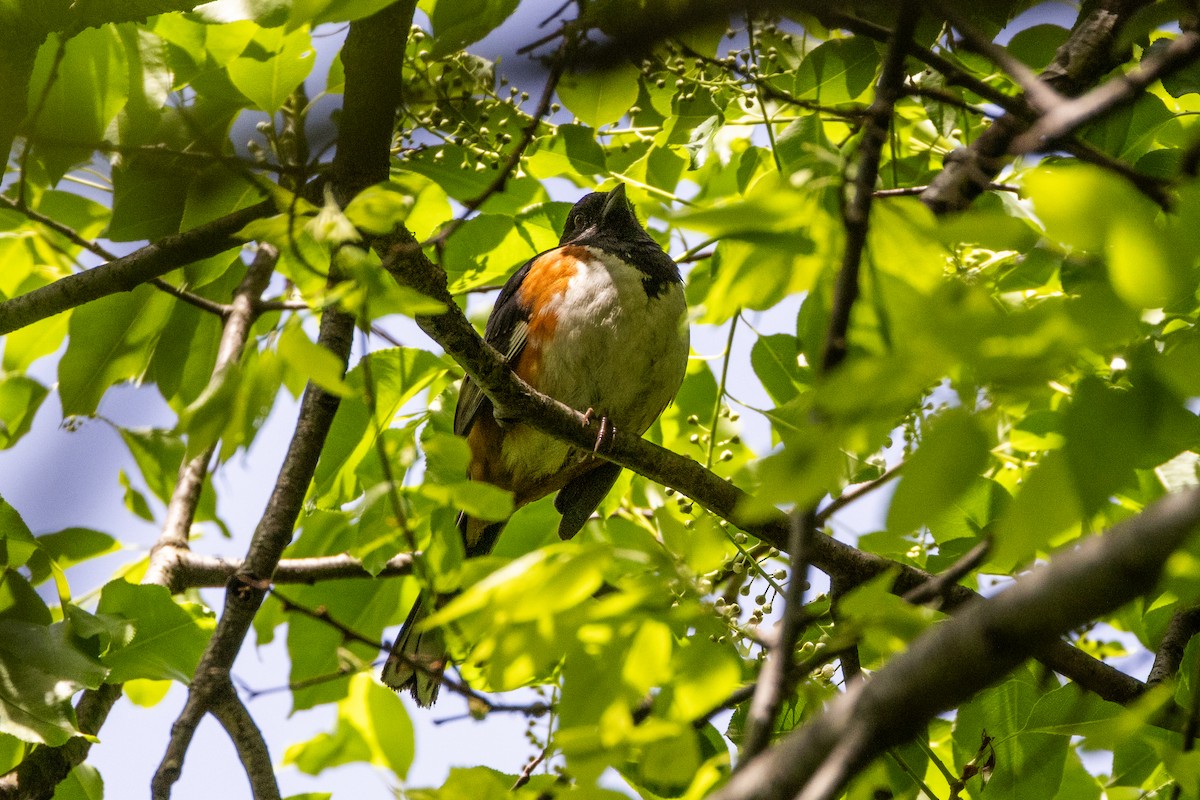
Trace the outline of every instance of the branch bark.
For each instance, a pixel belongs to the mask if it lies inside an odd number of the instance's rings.
[[[1050,108],[1032,126],[1013,141],[1010,152],[1020,154],[1051,149],[1061,140],[1089,122],[1117,108],[1134,102],[1145,88],[1158,79],[1190,65],[1200,58],[1200,35],[1188,31],[1175,39],[1164,51],[1140,63],[1137,67],[1072,101],[1059,103]]]
[[[866,682],[858,683],[828,704],[824,712],[732,777],[714,800],[824,800],[835,797],[855,773],[880,754],[918,734],[932,717],[957,705],[1001,678],[1028,657],[1036,656],[1072,628],[1111,611],[1154,587],[1166,560],[1200,524],[1200,489],[1162,499],[1138,516],[1121,523],[1102,536],[1094,537],[1017,581],[1012,588],[986,601],[975,601],[956,616],[925,633]]]
[[[263,599],[283,550],[290,543],[295,523],[327,434],[338,406],[337,397],[310,383],[304,394],[295,431],[264,515],[254,533],[244,562],[226,585],[225,604],[215,632],[202,656],[189,690],[187,701],[173,727],[168,747],[152,782],[152,795],[158,800],[167,799],[182,770],[184,760],[197,726],[205,714],[215,709],[234,690],[230,678],[230,670],[252,621]],[[330,350],[344,365],[348,359],[353,328],[352,318],[339,311],[328,309],[322,319],[318,344]]]
[[[243,242],[233,236],[251,221],[275,213],[273,202],[264,201],[188,231],[158,240],[128,255],[100,266],[68,276],[43,287],[0,303],[0,336],[88,302],[122,291],[129,291],[147,282],[188,264],[241,246]]]
[[[205,714],[237,715],[233,702],[240,706],[229,672],[288,544],[340,400],[310,382],[304,393],[295,430],[268,505],[251,539],[245,559],[227,583],[224,608],[214,634],[199,663],[185,705],[172,728],[169,744],[152,781],[152,796],[158,800],[167,799],[179,777],[195,730]],[[332,190],[343,206],[361,190],[387,179],[397,104],[400,99],[400,64],[394,53],[406,43],[416,0],[401,0],[371,16],[352,23],[342,52],[346,83],[338,145],[333,164]],[[354,320],[340,309],[327,309],[323,315],[317,343],[336,355],[344,370],[349,359]],[[268,756],[264,762],[251,750],[252,761],[246,763],[254,788],[275,786]],[[336,264],[331,265],[331,282],[337,282]],[[242,746],[256,746],[248,740]]]
[[[826,374],[840,364],[848,353],[848,331],[852,310],[859,293],[859,277],[862,255],[866,245],[870,212],[883,147],[887,140],[895,104],[901,96],[905,75],[905,55],[920,15],[911,1],[901,4],[897,25],[891,36],[873,100],[866,114],[852,194],[843,211],[846,244],[836,282],[828,329],[823,350],[821,373]],[[778,712],[794,687],[795,646],[803,627],[803,587],[807,581],[808,555],[815,533],[817,512],[815,507],[794,514],[788,549],[791,556],[791,567],[778,641],[768,651],[750,706],[738,770],[742,768],[768,747]],[[857,670],[857,649],[852,646],[842,660],[843,673],[848,680]]]
[[[1114,55],[1123,25],[1135,11],[1147,4],[1148,0],[1100,0],[1078,19],[1068,39],[1057,51],[1054,59],[1041,74],[1041,80],[1061,95],[1076,96],[1119,64],[1119,57]],[[920,198],[926,205],[939,214],[965,209],[987,186],[1009,161],[1010,144],[1028,127],[1028,121],[1010,112],[999,118],[968,147],[958,149],[947,156],[944,166]]]

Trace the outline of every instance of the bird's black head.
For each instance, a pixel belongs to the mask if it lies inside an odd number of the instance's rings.
[[[560,244],[585,243],[598,237],[629,241],[630,240],[649,237],[638,221],[626,197],[624,185],[620,183],[610,192],[596,192],[588,194],[577,202],[568,214]]]
[[[612,191],[590,193],[578,201],[569,212],[559,245],[577,245],[594,247],[616,255],[647,274],[647,290],[656,296],[664,283],[681,281],[677,266],[640,224],[626,197],[624,185],[619,183]]]

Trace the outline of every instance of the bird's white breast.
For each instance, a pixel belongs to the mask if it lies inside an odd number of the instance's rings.
[[[593,410],[595,416],[607,416],[618,430],[637,435],[644,433],[676,394],[684,376],[689,350],[689,336],[683,287],[677,283],[668,283],[656,297],[647,295],[643,272],[604,252],[588,247],[591,258],[577,260],[577,272],[570,278],[564,291],[548,302],[544,310],[558,317],[554,334],[542,349],[538,389],[579,411]],[[569,454],[566,446],[548,437],[519,437],[524,441],[517,452],[505,452],[507,463],[549,473],[559,469]]]

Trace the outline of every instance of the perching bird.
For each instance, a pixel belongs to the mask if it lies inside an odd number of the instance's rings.
[[[532,258],[504,285],[486,326],[485,339],[502,353],[515,373],[537,390],[603,421],[626,433],[642,435],[677,394],[685,373],[690,346],[683,286],[678,267],[641,226],[627,200],[623,184],[610,191],[587,194],[569,212],[559,246]],[[554,506],[563,514],[558,533],[565,540],[579,532],[619,476],[621,468],[523,424],[498,419],[492,403],[467,376],[462,384],[454,421],[455,433],[467,437],[471,453],[468,477],[512,491],[516,508],[558,491]],[[383,682],[395,689],[409,689],[420,706],[430,706],[436,698],[448,656],[440,630],[413,630],[426,615],[419,599],[401,630],[382,672]],[[505,524],[477,520],[461,514],[458,521],[468,558],[490,552]]]

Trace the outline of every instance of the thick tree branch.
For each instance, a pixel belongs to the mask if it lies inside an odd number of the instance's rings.
[[[1195,62],[1200,56],[1200,34],[1189,32],[1182,34],[1161,52],[1142,61],[1137,67],[1072,101],[1058,103],[1048,110],[1031,127],[1012,142],[1010,150],[1014,155],[1051,149],[1063,138],[1070,135],[1087,123],[1117,108],[1134,102],[1150,84]]]
[[[260,729],[239,697],[231,681],[227,681],[210,711],[225,730],[234,744],[249,780],[254,800],[280,800],[281,794],[274,777],[274,770],[269,751]]]
[[[210,460],[216,445],[181,465],[179,476],[167,509],[167,518],[162,532],[151,552],[145,582],[166,586],[174,592],[183,589],[176,582],[175,568],[193,556],[188,550],[188,536]],[[240,357],[257,314],[257,305],[274,269],[277,252],[269,245],[263,245],[243,280],[235,292],[220,340],[214,373],[218,373]],[[58,783],[65,779],[73,767],[83,762],[90,750],[91,741],[77,736],[58,748],[45,747],[35,750],[8,779],[13,794],[4,794],[5,783],[0,783],[0,797],[51,798]],[[104,685],[98,689],[84,691],[75,709],[83,732],[98,733],[115,701],[121,695],[122,685]],[[85,715],[91,727],[82,727]]]
[[[296,429],[265,512],[252,538],[245,561],[227,584],[224,608],[215,631],[198,665],[184,708],[173,726],[167,750],[152,782],[152,795],[158,800],[165,800],[182,771],[183,762],[198,724],[230,686],[229,672],[263,598],[283,550],[289,543],[321,450],[338,405],[337,397],[310,383],[304,393]],[[344,365],[348,359],[353,328],[352,318],[340,311],[328,310],[323,317],[317,343],[333,352]]]
[[[0,303],[0,334],[5,334],[91,301],[122,291],[130,291],[138,286],[188,264],[241,246],[243,242],[233,236],[250,221],[275,213],[273,202],[264,201],[183,233],[165,237],[123,257],[97,267],[62,278],[48,285]]]
[[[1105,535],[1089,538],[1078,548],[1055,557],[1046,565],[1019,579],[1013,587],[988,600],[976,600],[951,619],[934,627],[867,681],[858,683],[828,704],[824,712],[732,777],[715,800],[823,800],[836,797],[852,776],[880,754],[920,733],[930,718],[961,703],[1049,645],[1072,628],[1111,611],[1154,587],[1166,560],[1200,524],[1200,490],[1193,490],[1163,499],[1138,516],[1117,525]]]
[[[859,271],[867,237],[869,217],[882,149],[887,139],[895,103],[900,98],[905,78],[905,54],[920,14],[912,2],[904,2],[900,7],[897,27],[891,36],[873,100],[867,111],[851,198],[843,208],[843,222],[846,233],[846,243],[834,290],[833,304],[824,345],[820,372],[824,375],[839,365],[848,353],[848,332],[852,309],[859,292]],[[816,532],[816,507],[794,513],[788,545],[791,566],[778,640],[768,652],[750,705],[738,769],[742,769],[768,747],[775,720],[784,701],[792,694],[796,643],[803,629],[803,587],[807,581],[809,551]],[[849,659],[843,658],[843,671],[847,678],[857,665],[857,651],[852,646]]]
[[[412,573],[413,554],[402,553],[389,560],[382,570],[377,573],[369,572],[358,559],[346,554],[280,560],[271,579],[272,585],[311,584],[323,581],[350,579],[367,579],[408,575]],[[174,561],[169,567],[174,591],[181,591],[186,588],[222,587],[244,566],[241,559],[227,559],[198,554],[189,550],[178,550],[171,555]]]
[[[166,799],[179,776],[198,723],[232,687],[230,670],[288,544],[339,403],[337,397],[310,383],[305,390],[296,427],[268,505],[253,535],[244,561],[226,586],[225,605],[214,634],[199,663],[184,707],[172,728],[170,742],[152,781],[152,793],[156,800]],[[416,0],[401,0],[369,17],[353,22],[341,55],[345,68],[346,84],[338,146],[333,163],[332,188],[335,196],[343,206],[364,188],[387,180],[396,109],[400,98],[400,61],[394,54],[407,40]],[[345,369],[349,356],[354,326],[351,316],[337,309],[325,310],[317,342],[335,355]],[[330,281],[337,281],[335,264]],[[266,774],[252,777],[266,781]]]
[[[1041,74],[1041,80],[1061,95],[1073,96],[1092,85],[1120,63],[1120,56],[1115,53],[1123,25],[1135,11],[1147,4],[1148,0],[1100,0],[1079,18],[1066,42],[1057,51],[1054,59]],[[922,201],[938,214],[965,209],[989,184],[1009,161],[1009,150],[1014,139],[1026,130],[1029,121],[1010,111],[999,118],[968,147],[958,149],[947,156],[944,167],[921,196]]]

